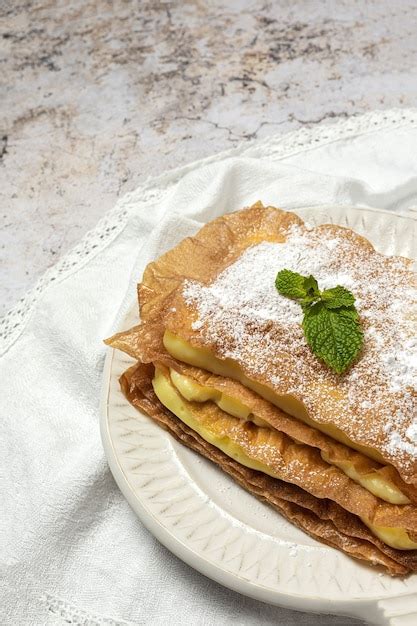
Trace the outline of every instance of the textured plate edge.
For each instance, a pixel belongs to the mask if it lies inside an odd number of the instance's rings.
[[[388,595],[369,599],[351,598],[346,601],[335,601],[315,595],[295,594],[283,593],[244,579],[233,573],[226,571],[196,552],[173,535],[158,520],[143,504],[132,488],[126,475],[119,462],[114,448],[109,429],[108,398],[109,398],[111,369],[115,350],[109,349],[106,356],[103,371],[103,378],[100,402],[100,430],[103,446],[110,469],[117,484],[131,507],[149,532],[178,558],[207,577],[232,590],[257,600],[270,604],[304,612],[323,613],[360,618],[371,623],[392,624],[390,617],[381,606],[381,602],[387,604],[394,599]],[[417,217],[411,213],[403,214],[365,206],[351,206],[332,204],[310,206],[293,208],[290,211],[301,215],[308,210],[351,209],[367,212],[372,212],[401,219],[417,221]],[[411,595],[406,592],[395,599],[404,598],[404,604],[410,607]]]

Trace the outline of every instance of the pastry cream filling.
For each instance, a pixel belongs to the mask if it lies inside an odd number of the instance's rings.
[[[365,519],[361,518],[362,520],[375,536],[376,536],[384,543],[395,549],[404,550],[413,550],[417,549],[417,543],[412,541],[408,535],[406,530],[401,528],[378,526],[369,524]]]
[[[324,451],[321,451],[321,455],[324,461],[339,468],[350,478],[359,484],[377,497],[389,503],[401,505],[404,504],[410,504],[411,502],[407,496],[401,492],[399,488],[393,483],[384,477],[379,475],[375,472],[362,474],[357,471],[353,463],[347,460],[335,461],[334,459],[330,459]]]
[[[249,420],[259,426],[271,428],[271,425],[255,415],[238,399],[213,388],[198,383],[190,377],[181,374],[170,368],[171,381],[183,397],[188,401],[201,402],[214,401],[220,409],[233,416],[243,420]],[[353,463],[348,460],[337,461],[331,460],[325,452],[321,450],[321,455],[324,461],[339,468],[350,478],[376,496],[392,504],[405,504],[410,503],[409,499],[391,482],[375,473],[362,474],[357,471]]]
[[[216,357],[207,349],[193,347],[185,340],[167,330],[166,329],[163,339],[164,346],[170,355],[183,362],[201,368],[218,375],[228,377],[236,380],[282,410],[307,424],[321,431],[340,442],[383,464],[384,460],[380,453],[372,448],[352,442],[340,429],[333,425],[320,423],[310,417],[302,403],[292,396],[279,395],[264,385],[246,376],[238,365],[231,359],[220,359]]]
[[[275,478],[279,478],[269,466],[247,455],[245,451],[236,443],[226,436],[220,436],[210,429],[206,424],[202,424],[195,416],[187,401],[174,386],[169,377],[157,368],[152,382],[155,393],[163,405],[194,431],[198,433],[204,440],[218,448],[227,455],[246,467],[260,471]],[[405,550],[412,549],[417,549],[417,544],[410,539],[405,529],[376,526],[363,520],[370,530],[385,543],[393,548]]]
[[[170,368],[170,376],[173,383],[183,397],[190,401],[203,402],[210,400],[215,402],[219,408],[233,416],[243,420],[249,419],[261,426],[269,426],[265,421],[255,417],[251,412],[252,411],[239,400],[217,390],[200,384],[191,378],[187,376],[178,373],[174,370]]]

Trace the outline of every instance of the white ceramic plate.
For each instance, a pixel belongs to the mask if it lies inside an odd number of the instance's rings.
[[[101,429],[103,442],[110,467],[119,486],[131,506],[145,525],[166,547],[191,566],[225,586],[259,600],[300,610],[351,615],[379,624],[413,626],[417,625],[417,574],[402,580],[381,574],[333,549],[322,545],[294,527],[277,513],[243,490],[214,465],[181,445],[149,418],[132,407],[120,392],[118,376],[134,361],[122,353],[110,349],[105,363],[101,413]],[[346,207],[315,207],[296,210],[301,217],[312,224],[331,223],[347,226],[368,237],[378,250],[386,254],[396,254],[417,258],[417,219],[375,210]],[[123,328],[128,328],[137,322],[136,305],[124,321]]]

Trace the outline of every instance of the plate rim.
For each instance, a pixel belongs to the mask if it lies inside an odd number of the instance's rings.
[[[104,362],[99,410],[100,414],[100,431],[102,443],[109,466],[119,488],[133,510],[150,533],[172,553],[194,569],[225,587],[259,601],[293,610],[351,616],[369,620],[382,618],[379,601],[391,599],[390,595],[368,598],[350,597],[346,600],[330,600],[319,595],[289,592],[271,588],[242,577],[238,574],[227,570],[195,551],[192,546],[185,543],[166,528],[141,500],[139,494],[134,491],[120,463],[109,428],[109,402],[112,367],[116,350],[108,348]],[[400,213],[371,207],[339,204],[318,205],[293,208],[288,210],[297,214],[312,210],[316,211],[333,209],[375,213],[398,219],[417,221],[417,215]],[[402,594],[396,594],[397,598],[410,596],[410,590]],[[136,301],[132,297],[132,307]]]

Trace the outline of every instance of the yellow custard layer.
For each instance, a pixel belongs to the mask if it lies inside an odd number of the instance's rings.
[[[155,393],[163,405],[194,431],[198,433],[204,440],[221,450],[228,456],[245,466],[262,472],[275,478],[279,478],[267,465],[250,457],[234,442],[227,437],[221,437],[209,428],[207,424],[202,424],[195,416],[189,403],[174,386],[169,376],[156,369],[154,378],[152,382]],[[417,544],[410,539],[406,531],[401,528],[380,527],[370,524],[363,520],[374,534],[391,547],[404,550],[417,549]]]
[[[245,420],[249,420],[260,426],[272,428],[269,424],[257,416],[251,413],[250,409],[238,399],[220,391],[198,383],[190,377],[180,374],[171,368],[170,373],[171,381],[183,397],[188,401],[201,402],[214,401],[220,409],[233,416]],[[392,504],[406,504],[411,501],[391,482],[380,476],[374,474],[360,474],[349,460],[345,460],[338,462],[329,459],[325,452],[321,451],[322,458],[328,463],[336,466],[340,469],[350,478],[376,496]]]
[[[269,388],[246,376],[238,365],[230,359],[218,359],[208,349],[192,347],[188,342],[169,331],[165,331],[163,339],[164,346],[170,355],[183,362],[201,368],[218,375],[231,378],[239,382],[290,415],[319,430],[338,441],[383,464],[386,463],[377,450],[353,442],[338,428],[330,424],[322,424],[310,418],[303,404],[292,396],[279,396]]]

